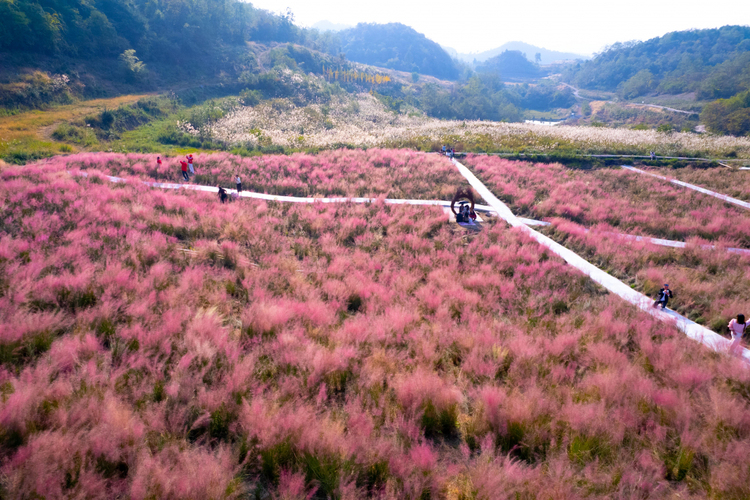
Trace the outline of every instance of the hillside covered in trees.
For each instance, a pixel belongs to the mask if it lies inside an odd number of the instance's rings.
[[[0,0],[0,116],[86,99],[158,92],[169,94],[171,114],[178,104],[189,107],[216,97],[239,96],[244,103],[290,96],[298,91],[279,75],[288,69],[301,75],[361,73],[350,61],[455,81],[454,85],[433,85],[415,76],[375,87],[336,77],[323,86],[327,95],[311,95],[320,90],[305,90],[303,100],[325,102],[331,93],[377,92],[392,111],[401,112],[406,104],[438,118],[518,121],[547,112],[552,120],[567,116],[577,101],[571,91],[543,77],[553,70],[530,61],[522,51],[507,50],[479,64],[474,72],[449,56],[441,46],[403,24],[363,24],[337,33],[296,26],[293,13],[273,14],[238,0]],[[570,65],[562,78],[584,89],[615,91],[626,101],[650,94],[677,94],[692,92],[700,102],[695,110],[712,100],[701,118],[712,132],[742,135],[750,131],[747,92],[750,87],[750,27],[728,26],[718,29],[677,32],[647,41],[616,44],[591,60]],[[151,115],[133,121],[132,128],[155,118]],[[503,85],[504,81],[523,80],[524,85]]]
[[[701,119],[710,130],[717,133],[729,134],[738,136],[750,133],[750,89],[736,95],[728,99],[720,99],[710,103],[705,106],[701,114]]]
[[[492,72],[483,72],[474,75],[465,83],[454,86],[449,92],[433,84],[424,85],[418,97],[417,105],[430,116],[446,119],[465,119],[503,121],[513,122],[522,120],[523,110],[548,111],[557,108],[566,108],[575,104],[575,99],[569,88],[562,88],[552,81],[544,80],[537,84],[505,85],[497,74]]]
[[[241,90],[243,82],[253,81],[259,74],[259,58],[264,56],[270,66],[278,64],[289,66],[312,59],[310,50],[339,55],[338,39],[335,35],[301,28],[295,25],[292,13],[277,15],[255,8],[249,3],[233,0],[37,0],[0,0],[0,18],[4,22],[0,34],[0,107],[35,108],[50,104],[70,102],[72,97],[91,98],[171,88],[198,87],[202,84],[225,85],[224,93]],[[273,48],[278,43],[287,43],[299,49]]]
[[[697,30],[674,32],[643,42],[616,43],[591,60],[571,67],[563,76],[566,80],[582,88],[615,91],[623,98],[630,99],[653,92],[665,94],[678,94],[686,92],[695,92],[698,99],[707,100],[730,97],[750,87],[750,26],[725,26],[717,29]]]
[[[523,79],[532,78],[536,78],[543,75],[542,69],[537,65],[529,61],[521,51],[515,50],[506,50],[499,54],[490,58],[483,63],[477,66],[477,71],[482,72],[495,72],[506,78],[519,78]]]
[[[143,61],[187,61],[194,56],[213,52],[222,46],[242,44],[249,40],[261,42],[292,42],[312,45],[325,51],[331,49],[335,39],[332,35],[296,27],[292,13],[277,15],[255,8],[249,3],[233,0],[95,0],[91,2],[80,0],[0,0],[0,17],[3,21],[3,29],[0,33],[0,52],[17,51],[48,55],[66,55],[76,57],[115,56],[128,49],[134,49]]]
[[[348,59],[353,61],[402,71],[415,72],[454,81],[459,75],[459,69],[456,64],[441,46],[409,27],[399,23],[381,24],[360,23],[354,28],[339,32],[342,50]]]

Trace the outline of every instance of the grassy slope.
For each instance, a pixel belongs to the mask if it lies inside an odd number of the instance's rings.
[[[139,95],[125,95],[112,98],[83,101],[74,104],[59,106],[47,111],[33,110],[10,116],[0,117],[0,157],[15,151],[32,153],[36,151],[49,151],[53,153],[61,151],[70,151],[67,147],[60,148],[63,144],[51,138],[51,134],[55,126],[61,123],[68,122],[93,114],[99,113],[106,108],[115,108],[122,105],[131,104],[148,95],[141,94]]]

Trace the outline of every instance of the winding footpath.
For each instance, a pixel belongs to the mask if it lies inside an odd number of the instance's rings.
[[[700,113],[693,111],[687,111],[659,105],[653,104],[648,104],[642,103],[641,106],[644,106],[658,109],[667,110],[672,112],[684,114],[689,115],[697,115]]]
[[[724,201],[741,207],[750,210],[750,203],[719,193],[691,184],[681,181],[636,168],[636,167],[625,165],[620,166],[629,171],[649,176],[670,182],[671,183],[715,197]]]
[[[257,199],[268,201],[299,203],[375,203],[382,200],[385,204],[403,204],[427,206],[439,206],[449,210],[452,202],[440,200],[406,199],[390,199],[355,197],[351,198],[343,197],[322,198],[310,197],[298,197],[268,194],[245,191],[240,192],[230,189],[226,189],[227,193],[237,197]],[[213,186],[179,183],[166,183],[146,181],[139,181],[145,185],[156,188],[177,190],[182,189],[218,193],[218,188]],[[527,218],[518,218],[525,224],[532,226],[547,226],[551,223]],[[475,212],[494,214],[495,209],[487,205],[475,204]],[[127,182],[128,179],[100,174],[111,182]],[[81,171],[70,171],[71,174],[88,177],[88,173]]]
[[[627,105],[630,104],[637,106],[642,106],[654,108],[689,115],[696,115],[700,113],[693,111],[687,111],[669,107],[655,104],[637,103],[633,103],[625,101],[623,104]],[[575,97],[580,100],[592,101],[599,100],[582,96],[579,89],[569,84],[564,82],[559,82],[564,86],[569,88],[572,90]],[[612,103],[615,101],[607,100],[602,101],[608,103]]]
[[[603,233],[604,235],[613,236],[627,240],[650,243],[659,246],[675,248],[687,248],[690,246],[688,243],[677,241],[658,238],[654,238],[646,236],[642,236],[610,232]],[[712,250],[722,249],[729,253],[750,255],[750,249],[737,248],[731,247],[721,247],[709,244],[701,244],[696,246],[703,249]],[[589,228],[584,230],[588,232]]]
[[[631,287],[585,260],[575,253],[546,236],[532,229],[516,217],[505,204],[500,201],[470,170],[456,160],[451,159],[459,171],[490,206],[494,208],[496,213],[510,225],[519,229],[574,267],[611,292],[617,295],[645,312],[666,323],[673,324],[690,338],[699,342],[718,352],[727,352],[731,345],[731,341],[708,329],[669,309],[663,310],[653,308],[653,299],[635,291]],[[750,350],[743,348],[738,348],[737,353],[750,363]]]

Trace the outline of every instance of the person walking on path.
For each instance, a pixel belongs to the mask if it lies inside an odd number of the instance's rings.
[[[187,159],[190,172],[191,175],[195,175],[195,172],[193,164],[193,158],[192,154],[188,154],[186,157]]]
[[[235,176],[235,180],[237,191],[237,193],[241,193],[242,191],[242,186],[241,179],[238,173],[237,172]]]
[[[222,204],[226,203],[227,198],[227,194],[225,189],[219,186],[217,186],[218,190],[218,195],[220,200]]]
[[[180,160],[182,175],[185,181],[189,181],[188,169],[188,165],[186,161],[182,160],[181,162]]]
[[[738,314],[736,319],[732,319],[728,324],[728,328],[733,341],[732,346],[739,344],[745,332],[747,326],[744,314]]]
[[[664,284],[664,287],[660,289],[657,300],[654,303],[653,307],[657,307],[661,303],[662,309],[666,309],[669,299],[674,297],[671,289],[669,289],[669,284]]]

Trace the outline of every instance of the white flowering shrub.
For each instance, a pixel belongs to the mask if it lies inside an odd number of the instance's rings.
[[[261,145],[277,145],[286,147],[323,148],[344,144],[359,147],[385,146],[389,147],[408,146],[428,147],[434,143],[464,144],[471,148],[492,151],[528,151],[547,153],[561,149],[573,152],[608,153],[645,153],[652,150],[661,155],[710,155],[721,156],[732,154],[750,159],[750,138],[687,133],[664,133],[651,130],[639,130],[570,126],[550,127],[532,124],[473,121],[438,120],[413,111],[407,114],[396,114],[390,111],[372,95],[362,93],[353,98],[345,96],[333,96],[328,104],[315,103],[304,106],[295,105],[291,98],[269,100],[253,107],[240,107],[229,113],[225,117],[198,130],[189,123],[180,123],[180,128],[187,133],[207,137],[230,146],[243,145],[254,147]],[[282,79],[305,78],[286,70],[280,73]]]

